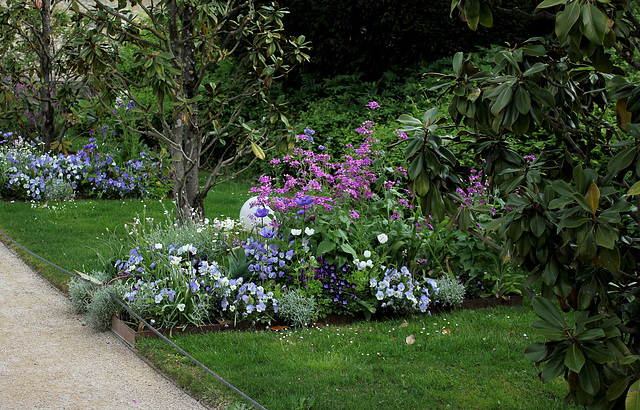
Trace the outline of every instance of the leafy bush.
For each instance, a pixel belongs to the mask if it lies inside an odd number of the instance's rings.
[[[460,281],[449,276],[444,276],[435,280],[438,291],[437,301],[445,308],[455,308],[460,306],[464,300],[465,294],[465,286]]]
[[[303,327],[307,326],[317,319],[318,315],[317,305],[313,296],[306,296],[302,294],[299,289],[283,290],[279,302],[278,316],[288,323],[295,327]]]
[[[290,9],[290,16],[287,20],[287,32],[296,35],[304,34],[313,44],[312,62],[305,70],[329,75],[351,73],[359,71],[369,75],[378,75],[392,67],[410,65],[421,60],[431,61],[449,55],[454,50],[472,51],[476,46],[502,44],[506,41],[514,43],[525,38],[542,25],[539,20],[534,23],[515,17],[497,18],[493,30],[472,32],[465,25],[450,17],[452,1],[434,0],[427,3],[417,0],[398,0],[379,2],[336,0],[327,0],[320,2],[310,2],[302,0],[284,0],[279,4]],[[534,5],[529,1],[519,0],[515,4],[524,10],[532,10]]]
[[[88,306],[91,302],[92,292],[95,290],[93,285],[85,281],[74,278],[69,282],[69,293],[73,310],[77,313],[82,314],[86,314]]]
[[[122,287],[118,285],[96,287],[92,294],[91,301],[87,306],[87,320],[92,327],[97,330],[106,330],[110,328],[112,316],[122,311],[122,307],[112,298],[110,294],[113,293],[116,295],[121,296]]]

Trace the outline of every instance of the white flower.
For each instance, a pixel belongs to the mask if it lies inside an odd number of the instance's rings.
[[[291,232],[292,235],[295,236],[299,236],[302,232],[302,230],[300,229],[292,229]]]
[[[178,256],[172,256],[171,255],[170,260],[171,265],[176,266],[180,265],[182,258]]]
[[[388,240],[388,236],[386,234],[382,233],[377,236],[378,241],[382,244],[385,244]]]
[[[307,227],[305,229],[305,233],[310,236],[314,234],[315,232],[315,230],[311,228]]]
[[[358,266],[360,270],[362,270],[366,268],[367,267],[367,263],[365,261],[361,261]]]
[[[181,303],[177,305],[177,309],[182,312],[183,312],[186,306],[185,304]]]
[[[158,243],[154,245],[154,247],[157,251],[158,250],[162,249],[163,246],[162,243]]]
[[[366,258],[370,258],[371,256],[371,252],[369,250],[365,250],[364,253],[364,257]]]
[[[370,259],[366,261],[366,266],[370,268],[374,267],[373,266],[373,264],[372,259],[371,261]]]

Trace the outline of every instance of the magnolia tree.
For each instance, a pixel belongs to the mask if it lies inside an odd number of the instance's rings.
[[[629,0],[540,0],[534,15],[504,8],[499,0],[453,0],[451,9],[474,30],[481,26],[489,27],[503,12],[548,22],[552,30],[547,36],[492,50],[491,66],[481,69],[460,53],[454,55],[452,74],[434,74],[441,78],[440,90],[452,98],[446,115],[458,128],[456,135],[444,136],[439,128],[445,120],[433,108],[422,119],[403,114],[404,131],[413,133],[405,149],[410,180],[426,215],[456,219],[459,228],[484,239],[488,244],[502,250],[503,260],[515,259],[541,287],[542,296],[533,298],[533,307],[541,320],[532,324],[547,341],[530,345],[524,354],[541,368],[540,377],[545,382],[563,375],[570,389],[567,398],[592,408],[622,408],[637,408],[640,371],[639,257],[640,187],[640,86],[636,85],[640,28],[636,2]],[[506,199],[508,212],[491,222],[482,233],[477,227],[479,209],[459,208],[458,187],[468,175],[456,156],[456,144],[464,144],[465,151],[473,154],[477,165],[484,159],[483,171]],[[575,311],[570,320],[561,313]]]
[[[73,125],[83,109],[79,103],[82,99],[82,88],[77,86],[77,77],[68,70],[67,51],[65,47],[78,33],[78,28],[71,27],[66,11],[69,2],[53,0],[10,0],[0,3],[0,53],[2,57],[2,63],[0,83],[0,118],[15,127],[8,131],[20,132],[21,136],[43,143],[45,150],[53,148],[63,149],[61,142],[66,131]]]
[[[258,3],[252,0],[236,1],[161,1],[154,2],[121,1],[115,7],[96,1],[94,7],[84,8],[75,2],[72,7],[79,15],[91,19],[94,23],[82,40],[76,42],[76,65],[106,106],[110,106],[109,94],[132,103],[132,108],[143,119],[141,127],[128,125],[129,129],[157,140],[166,145],[171,156],[175,198],[179,223],[191,217],[204,217],[203,200],[211,187],[245,156],[264,158],[263,144],[269,145],[268,126],[286,121],[282,103],[268,98],[267,89],[296,65],[307,60],[305,37],[288,37],[282,34],[284,12],[274,2]],[[264,102],[269,108],[268,114],[254,122],[245,120],[247,104],[253,101]],[[133,73],[124,69],[122,54],[125,49],[133,53]],[[141,90],[148,90],[154,97],[154,103],[145,105],[138,98]],[[199,180],[205,172],[207,176],[202,187]]]

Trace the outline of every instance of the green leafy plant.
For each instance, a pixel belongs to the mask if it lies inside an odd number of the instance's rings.
[[[301,293],[299,289],[283,290],[279,300],[278,315],[286,322],[295,327],[304,327],[309,325],[318,318],[318,309],[314,296],[306,296]]]
[[[437,300],[444,308],[456,308],[460,306],[464,300],[465,292],[465,286],[456,279],[454,279],[448,276],[444,276],[435,280],[438,291],[437,294]]]
[[[551,344],[534,359],[544,365],[541,376],[545,381],[564,374],[570,388],[569,398],[592,408],[622,407],[625,391],[638,379],[637,356],[640,352],[640,324],[638,320],[635,290],[639,282],[637,245],[639,233],[638,190],[633,188],[640,178],[638,85],[627,77],[626,67],[637,67],[637,5],[633,1],[597,2],[582,0],[546,0],[538,3],[535,17],[522,13],[523,18],[543,18],[554,23],[554,31],[545,37],[536,37],[512,46],[495,48],[490,62],[481,68],[459,52],[453,57],[451,74],[429,73],[441,80],[440,91],[451,98],[447,114],[457,129],[456,136],[438,139],[435,135],[445,123],[432,108],[420,120],[406,115],[398,118],[414,136],[405,150],[414,192],[421,198],[422,211],[442,220],[445,216],[456,221],[459,228],[500,251],[500,261],[513,261],[528,273],[530,281],[539,283],[544,302],[539,299],[534,303],[545,324],[537,324]],[[479,224],[483,210],[478,207],[459,207],[450,190],[469,175],[455,154],[471,153],[477,162],[483,159],[482,171],[505,198],[505,211],[486,224]],[[472,29],[491,26],[497,2],[452,0],[451,6]],[[575,311],[578,319],[567,326],[550,310],[556,299],[564,312]],[[442,151],[444,141],[464,147]]]

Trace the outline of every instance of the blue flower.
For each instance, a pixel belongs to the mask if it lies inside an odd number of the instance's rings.
[[[300,198],[296,198],[295,201],[298,206],[307,206],[312,204],[314,199],[307,195],[303,196],[305,197]]]
[[[263,227],[260,232],[260,234],[263,238],[268,239],[269,239],[273,238],[276,232],[276,230],[268,227]]]
[[[266,217],[269,213],[269,210],[265,208],[260,208],[253,214],[257,217],[262,218]]]
[[[199,288],[200,287],[199,283],[195,281],[191,281],[190,283],[190,287],[192,292],[196,292]]]

